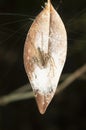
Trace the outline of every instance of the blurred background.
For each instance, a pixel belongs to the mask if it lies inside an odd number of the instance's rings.
[[[84,75],[73,82],[70,86],[60,93],[54,97],[49,107],[44,115],[40,115],[34,98],[19,101],[10,103],[6,105],[0,104],[0,130],[56,130],[86,130],[86,72]],[[44,7],[45,0],[13,0],[15,1],[9,0],[0,0],[0,97],[8,94],[26,84],[29,82],[26,75],[24,68],[23,61],[23,49],[25,40],[28,30],[36,15],[42,10],[42,6]],[[61,78],[60,83],[64,81],[66,76],[68,76],[86,63],[86,0],[70,0],[72,1],[66,0],[52,0],[53,5],[60,15],[65,25],[67,31],[68,37],[68,53],[67,58],[63,72]]]

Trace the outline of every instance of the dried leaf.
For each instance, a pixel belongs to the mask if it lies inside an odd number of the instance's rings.
[[[67,37],[65,28],[63,23],[60,17],[53,7],[50,1],[51,0],[48,0],[48,2],[46,6],[36,18],[31,26],[26,39],[24,50],[24,63],[26,72],[31,84],[32,88],[34,92],[35,96],[38,106],[39,110],[41,114],[44,114],[55,93],[62,70],[65,62],[67,49]]]

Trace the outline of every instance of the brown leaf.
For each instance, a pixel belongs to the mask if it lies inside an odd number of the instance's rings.
[[[46,6],[36,18],[31,26],[26,39],[24,50],[24,63],[26,72],[31,84],[33,90],[35,94],[35,96],[38,106],[39,110],[41,114],[44,114],[55,93],[62,70],[65,62],[67,49],[67,37],[65,28],[63,23],[60,17],[53,7],[49,0]]]

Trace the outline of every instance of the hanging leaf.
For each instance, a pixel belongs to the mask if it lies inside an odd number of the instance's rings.
[[[41,114],[44,114],[55,93],[62,70],[65,62],[67,49],[67,37],[65,28],[63,23],[60,17],[53,7],[50,1],[51,0],[48,0],[48,2],[46,6],[36,18],[31,26],[26,39],[24,50],[24,64],[26,72],[32,87],[37,103],[39,110]]]

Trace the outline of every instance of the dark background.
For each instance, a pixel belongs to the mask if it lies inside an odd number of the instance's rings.
[[[48,109],[44,115],[40,115],[37,108],[36,103],[34,99],[30,99],[16,102],[14,102],[5,106],[0,106],[0,130],[56,130],[86,130],[86,73],[83,78],[84,79],[80,78],[72,83],[68,88],[54,97]],[[42,10],[41,6],[44,6],[45,0],[13,0],[15,1],[9,0],[0,0],[0,96],[8,94],[14,90],[29,82],[28,81],[24,68],[23,63],[23,51],[24,43],[26,36],[28,30],[33,20],[38,13]],[[65,24],[68,35],[68,53],[66,63],[63,72],[63,74],[70,73],[72,73],[86,62],[86,0],[64,0],[62,1],[52,0],[52,3],[59,13]]]

